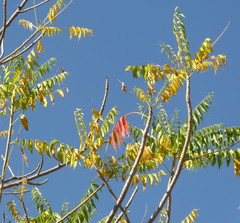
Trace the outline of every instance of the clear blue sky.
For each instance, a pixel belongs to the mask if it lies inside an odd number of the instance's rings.
[[[63,85],[71,90],[64,99],[57,97],[54,108],[44,108],[39,105],[36,111],[27,113],[29,120],[29,132],[23,133],[22,137],[49,141],[55,138],[73,146],[78,146],[78,138],[73,117],[73,113],[76,108],[82,108],[88,121],[91,109],[100,107],[104,88],[105,79],[108,75],[110,82],[110,91],[106,111],[114,106],[119,106],[121,115],[136,110],[137,104],[132,94],[123,94],[118,80],[124,81],[129,89],[141,83],[132,78],[131,74],[124,71],[125,67],[129,65],[141,65],[151,63],[163,65],[168,61],[160,52],[159,42],[164,41],[176,49],[175,41],[172,32],[172,20],[175,7],[179,6],[182,13],[186,16],[185,23],[191,49],[193,53],[198,49],[205,38],[211,38],[215,41],[230,20],[231,24],[226,32],[214,47],[215,54],[223,53],[227,55],[227,65],[215,75],[213,71],[195,75],[192,88],[193,106],[195,105],[209,93],[214,91],[214,102],[209,113],[206,117],[203,126],[221,123],[231,126],[239,125],[239,119],[240,107],[239,98],[240,34],[240,2],[236,0],[204,0],[200,1],[180,0],[163,1],[157,0],[123,0],[119,1],[107,0],[102,1],[94,0],[75,0],[73,4],[59,17],[56,24],[61,27],[78,26],[93,29],[94,36],[78,41],[77,39],[69,40],[67,30],[59,36],[44,39],[43,43],[46,51],[42,56],[44,60],[51,57],[56,57],[58,61],[57,66],[53,70],[53,74],[58,73],[61,66],[71,74]],[[232,164],[229,168],[211,168],[183,173],[173,192],[172,223],[179,222],[194,209],[200,209],[197,222],[222,223],[240,223],[240,197],[239,193],[240,178],[235,177]],[[68,168],[48,176],[50,181],[39,189],[58,212],[60,210],[61,204],[66,201],[70,202],[70,207],[76,206],[95,173],[78,166],[75,170]],[[132,203],[130,217],[133,223],[140,223],[146,210],[146,221],[165,190],[165,181],[163,176],[163,183],[143,192],[141,188],[138,193],[138,198]],[[100,207],[92,222],[96,222],[109,213],[113,200],[106,190],[102,191],[100,203],[95,203]],[[184,89],[182,89],[177,97],[173,98],[166,107],[171,112],[178,108],[182,117],[186,117],[186,110],[184,102]],[[9,36],[11,44],[21,40],[30,31],[24,31],[22,27],[16,27]],[[120,189],[121,183],[117,183],[114,188],[117,193]],[[28,208],[32,209],[32,202],[27,202]],[[109,153],[115,154],[110,148]],[[36,158],[32,164],[37,163]],[[54,165],[49,163],[49,167]]]

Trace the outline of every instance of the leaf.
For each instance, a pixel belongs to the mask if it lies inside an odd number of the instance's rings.
[[[103,121],[103,119],[101,115],[98,110],[94,109],[92,110],[92,114],[98,118],[99,119]]]
[[[36,28],[32,23],[26,20],[22,19],[20,21],[19,19],[19,24],[20,24],[26,29],[28,29],[32,31],[34,26],[34,28]]]
[[[182,219],[181,223],[192,223],[196,222],[196,219],[198,215],[197,211],[198,213],[199,209],[193,209],[191,213],[183,220]]]
[[[121,82],[121,90],[126,93],[127,93],[127,89],[125,83],[123,82]]]
[[[24,115],[21,115],[20,120],[21,120],[21,124],[22,124],[26,131],[28,131],[28,120],[26,116],[27,115],[22,114]]]
[[[39,53],[44,52],[42,45],[42,43],[43,42],[39,41],[37,43],[37,50]]]
[[[56,90],[62,98],[63,96],[64,98],[64,93],[61,89],[57,89],[59,90]]]
[[[126,117],[126,115],[125,115],[121,117],[113,129],[113,130],[109,138],[109,142],[113,147],[116,152],[116,144],[119,148],[120,146],[121,141],[123,142],[125,137],[125,133],[130,134],[129,127]]]
[[[236,176],[240,176],[240,159],[234,159],[234,172]]]
[[[73,36],[77,36],[79,40],[82,36],[85,37],[86,35],[86,34],[90,36],[91,36],[93,35],[92,30],[85,28],[77,27],[73,27],[73,25],[70,29],[70,35],[69,33],[70,37],[71,40]]]

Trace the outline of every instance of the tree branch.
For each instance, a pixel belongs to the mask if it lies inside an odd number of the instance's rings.
[[[109,83],[108,77],[106,77],[105,88],[104,96],[103,99],[101,107],[99,112],[102,116],[102,114],[104,110],[107,98],[108,97]]]
[[[230,24],[230,20],[227,25],[222,32],[214,42],[212,45],[213,47],[217,42],[222,36],[226,31]]]
[[[4,181],[4,185],[5,184],[8,182],[15,180],[19,180],[25,178],[26,178],[31,175],[32,175],[37,172],[40,168],[40,164],[41,166],[40,162],[37,167],[31,172],[24,175],[19,176],[15,176],[7,179],[7,180]]]
[[[44,0],[46,1],[42,1],[42,2],[38,4],[28,8],[20,11],[19,13],[24,13],[33,9],[35,9],[44,4],[52,0]]]
[[[160,202],[159,205],[154,212],[148,221],[148,223],[152,223],[155,220],[159,213],[162,209],[166,202],[179,177],[182,170],[183,165],[185,156],[189,145],[192,129],[192,113],[190,89],[190,74],[188,74],[186,80],[186,102],[188,113],[188,125],[185,142],[182,150],[181,155],[179,159],[178,165],[174,174],[171,181],[167,187],[167,189]]]
[[[40,173],[38,173],[30,177],[26,178],[25,178],[28,182],[39,178],[43,176],[47,175],[56,171],[66,166],[66,164],[60,164],[52,168],[47,170]],[[21,185],[23,180],[18,180],[18,181],[10,183],[4,186],[3,185],[3,189],[11,188],[12,187]]]
[[[14,99],[12,95],[11,100],[10,112],[9,123],[8,134],[7,139],[5,151],[4,159],[3,163],[1,176],[0,191],[0,204],[1,202],[3,189],[6,172],[6,169],[8,164],[9,154],[10,145],[12,133],[13,123],[13,118],[14,112],[13,103]]]
[[[144,131],[143,132],[141,144],[138,154],[131,170],[127,180],[126,181],[119,197],[115,205],[109,215],[106,221],[106,223],[110,223],[114,216],[117,211],[122,203],[127,193],[131,183],[133,177],[137,170],[138,165],[142,156],[146,142],[148,130],[149,130],[152,116],[152,109],[153,108],[149,107],[149,112],[147,120]]]
[[[137,192],[139,188],[140,187],[136,186],[131,196],[124,209],[125,213],[132,202],[133,200],[133,199]],[[120,222],[121,217],[123,216],[124,212],[122,212],[115,221],[114,223],[116,223]]]
[[[0,42],[1,48],[1,52],[0,57],[1,59],[4,54],[4,38],[7,26],[6,27],[7,17],[7,0],[4,0],[3,3],[3,32],[1,34]]]
[[[66,214],[66,215],[56,222],[57,223],[59,223],[63,221],[78,209],[82,206],[89,200],[100,190],[101,190],[104,185],[103,183],[101,186],[100,186],[93,192],[82,202],[73,209],[73,210]]]
[[[10,25],[13,21],[18,15],[22,9],[26,4],[28,1],[29,0],[23,0],[22,3],[20,3],[15,11],[8,20],[5,25],[6,28],[10,26]],[[1,36],[4,30],[4,25],[0,30],[0,34]]]
[[[105,179],[103,175],[98,169],[95,164],[94,166],[99,175],[101,180],[103,181],[109,192],[112,196],[115,202],[117,202],[117,198],[113,191],[112,190],[106,179]],[[130,223],[130,221],[127,215],[125,210],[122,206],[121,204],[120,207],[120,208],[125,217],[127,223]]]

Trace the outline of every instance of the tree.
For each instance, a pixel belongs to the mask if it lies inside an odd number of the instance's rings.
[[[64,97],[64,90],[54,88],[62,83],[67,74],[62,68],[61,73],[47,79],[45,77],[53,66],[55,59],[51,59],[40,66],[37,62],[38,54],[33,48],[37,43],[37,51],[41,53],[42,49],[41,37],[50,36],[60,33],[62,29],[48,26],[67,5],[60,0],[52,6],[42,23],[36,15],[36,24],[20,19],[20,24],[29,29],[36,29],[31,36],[12,52],[4,57],[4,36],[13,20],[6,20],[6,13],[7,1],[4,0],[4,10],[5,20],[1,33],[2,58],[1,63],[1,114],[6,116],[9,121],[9,129],[1,132],[2,137],[6,136],[6,148],[3,158],[0,192],[1,196],[5,195],[5,190],[11,188],[10,194],[15,197],[22,206],[22,210],[16,207],[16,202],[12,201],[7,204],[13,217],[20,222],[89,222],[97,207],[96,200],[100,202],[98,193],[104,186],[115,202],[109,215],[100,222],[131,222],[128,215],[128,208],[131,212],[130,204],[136,195],[139,185],[146,189],[148,184],[154,186],[160,184],[162,175],[167,175],[168,179],[165,192],[147,222],[170,222],[172,191],[183,169],[189,170],[204,167],[210,164],[221,167],[224,160],[228,164],[234,163],[236,176],[240,174],[239,167],[240,151],[232,146],[239,144],[240,127],[225,128],[221,123],[202,128],[200,125],[212,102],[211,92],[193,109],[191,103],[191,80],[193,75],[212,69],[216,72],[220,68],[226,64],[226,56],[222,54],[211,56],[215,42],[208,38],[204,40],[198,51],[194,55],[190,51],[183,20],[184,16],[176,7],[173,18],[173,32],[176,38],[177,48],[176,53],[170,45],[162,43],[162,51],[167,57],[170,63],[165,65],[151,64],[140,66],[127,66],[125,71],[131,71],[134,78],[142,79],[145,84],[144,88],[137,87],[133,89],[139,104],[138,111],[130,112],[124,115],[117,120],[118,108],[114,107],[104,115],[105,106],[107,102],[109,83],[107,78],[101,109],[92,109],[92,119],[89,123],[85,121],[82,109],[76,109],[74,114],[79,140],[79,147],[75,148],[55,139],[49,142],[36,139],[22,139],[18,136],[12,139],[14,127],[19,121],[24,130],[28,130],[28,120],[25,113],[28,108],[34,110],[37,102],[47,107],[47,97],[53,105],[55,92]],[[63,204],[61,213],[54,212],[50,205],[40,192],[40,186],[48,182],[36,183],[32,181],[66,167],[94,169],[97,175],[79,204],[74,209],[70,210],[67,204]],[[15,176],[10,165],[10,159],[11,143],[15,151],[19,148],[23,161],[27,164],[32,155],[26,155],[27,152],[40,154],[41,160],[34,171],[20,176]],[[170,120],[164,107],[186,82],[186,96],[187,116],[185,121],[181,121],[177,111]],[[30,210],[26,210],[24,194],[30,191],[38,213],[38,217],[33,217]],[[31,7],[23,9],[28,1],[24,0],[18,7],[14,19],[20,13],[24,13],[30,10],[34,10],[49,1],[44,1]],[[78,37],[92,34],[91,30],[78,27],[70,27],[70,38],[74,35]],[[139,116],[143,121],[143,128],[131,125],[127,120],[130,115]],[[43,171],[44,160],[47,156],[56,163],[55,167]],[[198,210],[194,209],[182,222],[195,222]],[[111,185],[113,181],[121,182],[121,191],[118,196]],[[126,205],[123,205],[131,186],[136,186]],[[115,155],[107,154],[110,149],[115,149]],[[122,81],[122,91],[127,92],[127,88]],[[122,152],[117,151],[120,146],[124,148]],[[23,54],[32,48],[28,55]],[[105,146],[109,150],[104,151]]]

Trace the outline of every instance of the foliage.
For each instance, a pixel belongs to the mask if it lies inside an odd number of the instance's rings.
[[[68,74],[62,68],[60,73],[51,77],[47,77],[55,64],[56,58],[51,58],[40,66],[38,53],[33,49],[27,54],[23,55],[26,51],[36,45],[37,51],[42,53],[43,49],[40,39],[45,36],[51,36],[62,33],[63,28],[52,27],[57,17],[68,5],[62,0],[58,0],[49,10],[45,18],[35,24],[22,18],[19,22],[24,28],[33,31],[32,38],[38,35],[34,42],[23,50],[19,49],[11,55],[1,60],[0,91],[1,116],[9,119],[9,129],[0,131],[0,135],[7,138],[1,177],[0,194],[2,198],[4,190],[11,188],[16,197],[22,205],[22,210],[18,209],[15,201],[11,201],[6,204],[12,217],[22,222],[89,222],[97,209],[96,201],[102,202],[97,194],[104,185],[116,203],[108,216],[98,222],[129,222],[127,209],[136,194],[132,195],[126,207],[121,206],[131,186],[141,185],[144,190],[161,183],[161,177],[168,177],[167,189],[159,205],[153,213],[148,222],[153,222],[158,216],[160,223],[170,218],[171,206],[171,193],[177,180],[183,169],[188,170],[205,167],[208,165],[222,167],[223,161],[229,166],[232,162],[236,176],[240,176],[240,149],[233,147],[240,142],[240,127],[225,127],[222,123],[202,128],[201,124],[212,103],[213,94],[209,93],[193,110],[191,107],[190,86],[190,80],[193,75],[212,69],[216,72],[221,67],[226,64],[226,56],[222,54],[212,57],[213,47],[211,38],[205,39],[196,53],[192,54],[189,49],[189,44],[183,20],[184,16],[176,7],[173,18],[173,32],[176,39],[177,48],[176,53],[170,45],[161,44],[162,50],[171,64],[158,65],[154,64],[127,66],[125,71],[131,71],[134,78],[142,78],[146,84],[145,89],[136,86],[133,91],[139,103],[138,111],[131,112],[123,115],[116,122],[119,111],[117,107],[111,108],[107,115],[103,115],[104,106],[99,110],[93,109],[90,115],[91,119],[87,122],[82,109],[78,108],[74,110],[74,118],[79,139],[79,144],[77,148],[55,139],[48,142],[44,140],[12,138],[15,126],[18,122],[26,131],[30,131],[29,124],[26,114],[27,110],[35,111],[37,102],[46,107],[49,100],[53,106],[56,93],[64,98],[64,91],[59,87]],[[96,171],[96,181],[103,182],[102,186],[92,183],[80,203],[72,211],[65,202],[60,213],[54,212],[51,206],[43,196],[38,187],[32,188],[32,181],[67,166]],[[6,174],[11,156],[10,151],[10,144],[20,149],[22,157],[27,165],[33,153],[37,152],[41,158],[41,162],[33,172],[17,177],[11,177]],[[182,121],[177,110],[170,119],[164,105],[186,84],[188,116]],[[24,206],[24,195],[30,188],[32,192],[32,199],[39,215],[33,218]],[[88,35],[92,36],[92,31],[86,28],[70,27],[70,38],[76,35],[79,39]],[[131,115],[140,115],[143,127],[134,126],[126,120]],[[181,222],[195,222],[199,210],[195,209]],[[113,180],[122,185],[122,190],[119,196],[115,195],[111,187]],[[56,163],[54,168],[42,171],[45,157]],[[29,157],[25,156],[27,151],[31,152]],[[112,146],[114,155],[109,152]],[[127,93],[125,84],[123,92]],[[103,105],[106,103],[104,96]],[[121,213],[116,213],[119,208]],[[108,87],[106,86],[106,96]]]

